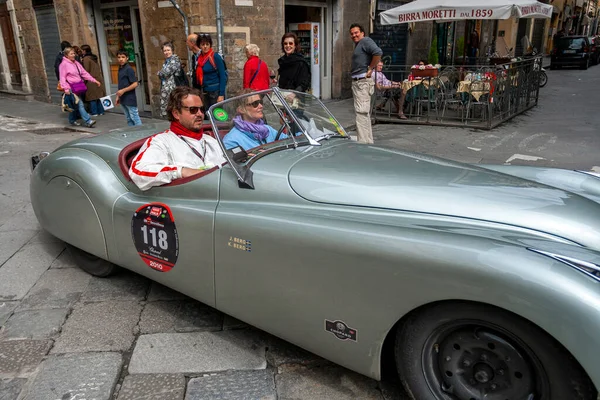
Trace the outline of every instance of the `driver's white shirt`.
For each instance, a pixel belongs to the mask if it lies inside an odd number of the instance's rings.
[[[194,169],[207,169],[221,165],[226,161],[217,140],[208,135],[204,135],[198,140],[188,136],[179,136],[170,130],[150,137],[139,150],[130,167],[129,174],[134,183],[142,190],[147,190],[154,186],[166,184],[182,177],[182,168],[186,167]],[[198,156],[190,147],[194,148],[202,157]]]

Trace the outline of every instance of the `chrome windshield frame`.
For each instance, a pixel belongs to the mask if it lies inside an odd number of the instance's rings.
[[[259,95],[268,97],[273,106],[285,125],[289,126],[292,122],[299,128],[306,139],[308,145],[315,146],[321,146],[318,140],[312,137],[296,115],[294,110],[285,98],[285,94],[292,93],[301,97],[310,96],[324,109],[341,136],[347,138],[348,135],[328,109],[318,98],[306,93],[289,90],[283,90],[276,87],[268,89],[254,92],[251,93],[233,97],[213,105],[208,109],[208,114],[210,123],[216,138],[223,152],[224,156],[234,171],[238,179],[240,187],[255,189],[254,188],[252,177],[251,163],[248,165],[241,165],[234,161],[232,156],[228,153],[231,151],[226,149],[219,134],[218,124],[223,122],[216,120],[214,114],[215,110],[222,108],[223,104],[232,102],[248,96]],[[300,144],[294,135],[290,135],[293,143],[293,147],[297,148]],[[290,144],[286,145],[282,145],[281,149],[290,148]],[[266,151],[265,155],[271,153]],[[292,121],[288,121],[290,117]]]

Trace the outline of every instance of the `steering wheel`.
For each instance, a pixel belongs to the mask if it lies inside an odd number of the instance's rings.
[[[287,123],[283,122],[285,123],[280,127],[276,135],[275,140],[276,141],[280,140],[281,135],[283,134],[283,130],[284,130],[287,124]]]

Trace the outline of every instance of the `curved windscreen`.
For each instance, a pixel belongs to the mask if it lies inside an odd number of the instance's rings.
[[[218,139],[230,163],[236,171],[239,180],[251,186],[251,165],[258,159],[274,152],[306,145],[319,145],[319,140],[336,136],[347,137],[346,133],[337,121],[320,100],[309,94],[272,88],[264,91],[247,93],[213,105],[208,112],[214,132],[219,132]]]

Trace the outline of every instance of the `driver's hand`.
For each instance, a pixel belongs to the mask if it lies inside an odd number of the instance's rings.
[[[217,102],[221,102],[224,101],[224,96],[218,96],[217,101]]]
[[[293,101],[296,97],[297,96],[293,93],[289,93],[285,98],[287,102],[292,103]]]
[[[200,173],[204,170],[199,169],[196,169],[184,167],[182,169],[182,178],[186,178]]]

